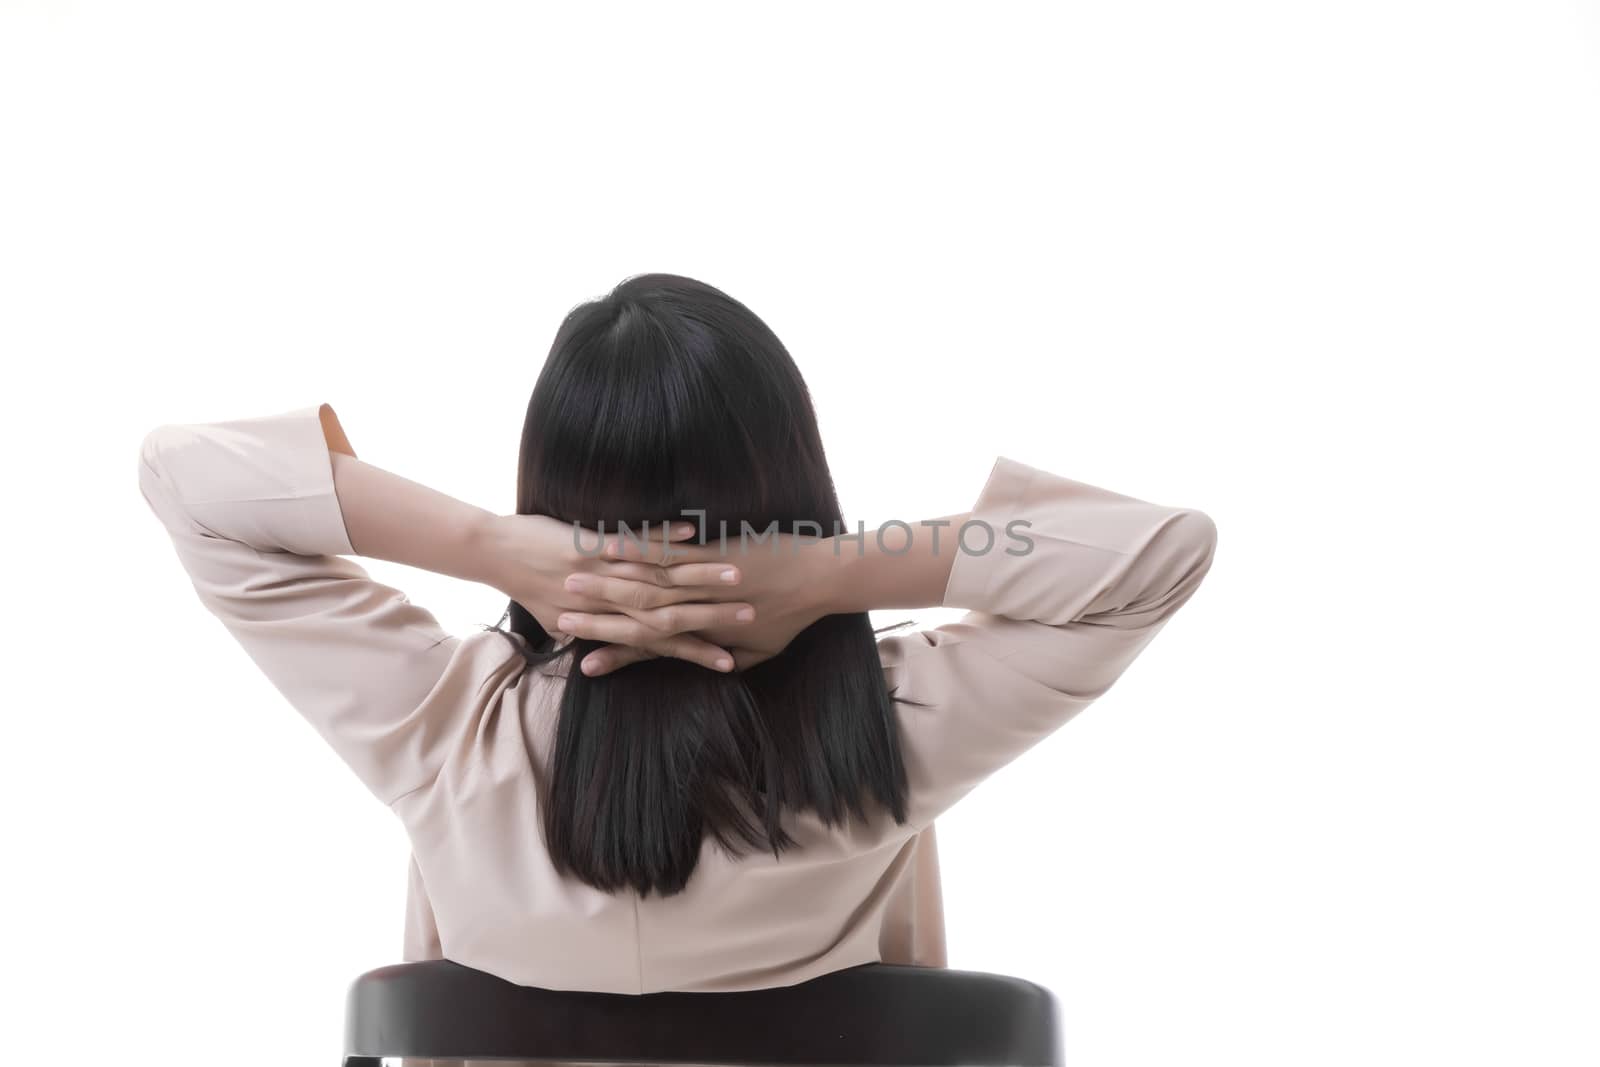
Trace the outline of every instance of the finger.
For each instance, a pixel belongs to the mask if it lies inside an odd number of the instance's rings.
[[[645,611],[627,610],[621,613],[602,613],[564,612],[556,619],[559,632],[577,637],[617,644],[645,646],[688,631],[753,622],[755,615],[754,606],[735,602],[728,604],[681,604]]]
[[[580,662],[580,669],[586,676],[597,677],[645,660],[663,657],[676,658],[720,672],[729,672],[735,668],[735,659],[730,651],[700,639],[687,635],[681,635],[653,644],[647,648],[619,645],[608,645],[589,654]]]
[[[663,655],[687,661],[720,672],[734,670],[735,660],[728,650],[699,638],[684,633],[649,646],[651,650]]]
[[[695,536],[697,529],[693,524],[684,522],[647,520],[638,524],[616,524],[614,529],[604,532],[602,538],[607,545],[617,543],[638,546],[642,543],[646,551],[657,554],[667,542],[680,542]]]
[[[604,572],[575,572],[564,579],[564,588],[569,592],[631,607],[646,608],[690,600],[726,600],[737,596],[740,575],[737,569],[720,564],[691,564],[663,567],[642,563],[608,563]]]
[[[647,523],[648,530],[641,528],[638,532],[647,534],[649,539],[655,541],[681,541],[695,536],[698,529],[694,523],[672,520]]]
[[[657,653],[641,648],[623,645],[607,645],[588,654],[580,663],[580,669],[585,676],[596,677],[604,675],[634,663],[649,659],[657,658]]]
[[[606,536],[604,549],[601,555],[607,560],[630,560],[653,564],[693,562],[715,562],[723,558],[725,554],[719,541],[704,545],[673,542],[669,544],[662,540],[618,533]]]
[[[637,524],[605,524],[615,527],[614,531],[602,535],[606,540],[617,539],[643,540],[649,542],[679,541],[696,536],[698,528],[692,523],[674,520],[648,520]]]
[[[665,588],[647,581],[590,573],[579,572],[568,576],[562,585],[568,592],[582,596],[606,607],[595,609],[601,611],[618,608],[640,610],[657,608],[691,598],[694,594],[683,591]],[[646,571],[657,570],[643,564],[637,564]]]
[[[657,575],[668,585],[675,587],[695,587],[717,592],[740,582],[742,576],[738,567],[728,562],[688,562],[674,563],[669,560],[665,565],[654,569]]]
[[[654,629],[625,614],[569,612],[561,613],[557,620],[557,627],[560,632],[577,637],[617,644],[643,646],[671,635]]]
[[[739,602],[719,603],[692,602],[675,604],[647,610],[623,609],[629,617],[665,635],[732,625],[747,624],[755,620],[755,610],[752,604]]]

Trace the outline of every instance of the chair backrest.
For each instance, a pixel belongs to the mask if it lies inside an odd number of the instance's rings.
[[[352,984],[347,1001],[345,1048],[346,1067],[376,1066],[381,1057],[600,1061],[615,1064],[879,1065],[1053,1067],[1062,1061],[1055,999],[1045,988],[1017,978],[947,969],[871,964],[850,968],[787,987],[728,993],[663,992],[638,995],[549,990],[517,985],[448,960],[385,966],[362,975]]]

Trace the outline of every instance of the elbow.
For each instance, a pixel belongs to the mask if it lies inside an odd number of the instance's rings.
[[[1112,625],[1130,628],[1154,626],[1169,618],[1192,597],[1210,570],[1215,554],[1217,530],[1214,520],[1205,512],[1194,509],[1174,509],[1139,558],[1144,564],[1138,587],[1141,591],[1119,609],[1108,613],[1105,621]]]
[[[1179,521],[1183,528],[1182,537],[1189,553],[1204,569],[1208,569],[1215,554],[1217,539],[1217,528],[1215,522],[1209,514],[1195,509],[1185,509]]]
[[[146,434],[140,442],[138,466],[141,486],[145,485],[154,476],[158,476],[161,450],[161,437],[166,427],[157,427]]]
[[[207,532],[190,513],[185,503],[179,472],[190,463],[182,453],[194,442],[193,428],[181,425],[172,424],[160,426],[148,432],[141,441],[139,453],[139,489],[146,503],[161,523],[172,533],[184,531],[203,534]]]
[[[1174,591],[1183,593],[1185,597],[1197,587],[1209,571],[1215,556],[1217,541],[1217,525],[1210,515],[1197,509],[1182,509],[1173,521],[1170,533],[1172,539],[1175,564],[1171,573],[1177,576],[1177,587]]]
[[[158,496],[176,496],[176,490],[171,465],[172,458],[192,439],[192,432],[186,427],[175,424],[165,424],[150,430],[140,442],[138,468],[140,488],[148,501]]]
[[[163,451],[171,443],[174,427],[164,424],[148,432],[141,441],[139,451],[139,473],[141,486],[147,486],[152,480],[160,481],[163,471]]]
[[[1151,629],[1161,624],[1189,600],[1209,572],[1215,553],[1218,527],[1208,514],[1196,509],[1161,507],[1151,514],[1159,516],[1139,543],[1116,553],[1120,565],[1094,601],[1075,618],[1092,620],[1095,624],[1125,629]]]
[[[1182,509],[1167,530],[1171,539],[1170,566],[1165,570],[1172,584],[1162,598],[1170,612],[1187,601],[1202,582],[1210,570],[1215,557],[1217,541],[1217,525],[1208,513],[1195,509]]]

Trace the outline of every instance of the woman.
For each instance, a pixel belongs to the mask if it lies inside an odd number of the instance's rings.
[[[1145,502],[999,458],[968,513],[864,532],[843,527],[808,394],[783,345],[750,310],[714,288],[676,275],[639,275],[567,315],[531,399],[522,442],[517,514],[501,517],[362,462],[327,404],[249,420],[157,428],[142,443],[140,483],[204,603],[368,787],[402,820],[413,846],[404,958],[447,958],[523,985],[613,992],[726,991],[786,985],[866,961],[945,964],[932,823],[959,798],[1101,696],[1199,586],[1213,559],[1216,527],[1204,512]],[[344,556],[386,559],[493,586],[510,598],[509,625],[460,638]],[[971,609],[960,622],[874,640],[868,610],[941,606]]]

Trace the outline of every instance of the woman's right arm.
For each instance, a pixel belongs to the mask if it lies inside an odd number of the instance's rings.
[[[908,770],[911,822],[921,828],[984,779],[1060,727],[1108,690],[1200,585],[1215,557],[1216,526],[1202,510],[1159,505],[1052,474],[1001,456],[996,462],[971,513],[911,526],[891,526],[860,538],[832,538],[801,546],[757,547],[728,558],[739,580],[723,587],[647,583],[574,575],[575,588],[598,599],[631,605],[739,598],[754,605],[756,618],[736,631],[701,631],[701,637],[733,647],[742,667],[776,652],[806,626],[825,614],[939,606],[968,609],[963,619],[934,629],[882,638],[878,645],[891,690],[911,702],[900,705],[902,744]],[[638,653],[615,645],[589,654],[603,672],[629,663]],[[608,639],[596,626],[606,616],[589,616],[580,621],[582,635]],[[617,617],[618,633],[625,633],[628,620]],[[670,568],[650,573],[666,582]]]
[[[1212,565],[1216,542],[1216,524],[1200,510],[1159,505],[1056,475],[1002,457],[997,460],[971,512],[911,525],[891,524],[860,537],[835,537],[798,549],[794,564],[773,563],[757,553],[741,557],[740,596],[756,605],[756,620],[736,634],[711,632],[710,640],[725,639],[740,660],[753,642],[759,656],[770,655],[822,614],[939,606],[968,609],[963,619],[937,628],[879,639],[879,649],[889,687],[897,698],[903,754],[908,772],[908,822],[920,830],[987,777],[1053,732],[1107,691],[1197,589]]]
[[[1208,515],[1195,509],[1159,505],[1051,474],[1003,457],[998,459],[969,517],[994,530],[994,543],[987,552],[957,550],[948,556],[947,580],[936,601],[928,600],[939,573],[929,562],[926,571],[905,556],[853,562],[839,569],[840,593],[854,611],[865,597],[869,607],[920,606],[907,598],[969,610],[961,620],[937,628],[881,639],[879,645],[890,688],[908,702],[899,706],[910,791],[910,822],[920,829],[987,777],[1045,738],[1106,692],[1201,584],[1214,559],[1217,527]],[[978,550],[987,540],[977,527],[963,543]],[[1009,527],[1032,544],[1027,549],[1006,531]],[[888,596],[874,586],[889,582]]]

